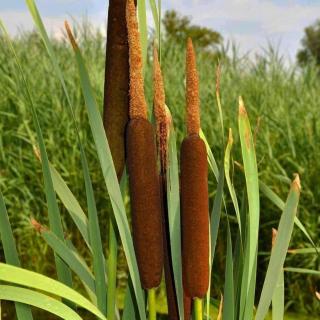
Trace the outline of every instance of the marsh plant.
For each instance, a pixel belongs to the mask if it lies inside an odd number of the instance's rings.
[[[234,162],[232,156],[233,134],[231,128],[226,140],[223,108],[220,99],[220,65],[217,69],[216,90],[217,109],[215,113],[221,125],[221,161],[216,161],[214,155],[217,150],[211,149],[200,121],[201,108],[198,69],[192,40],[188,39],[186,46],[185,97],[185,137],[178,147],[171,111],[167,105],[161,66],[160,2],[150,1],[155,24],[156,36],[153,51],[153,83],[154,93],[153,106],[148,106],[145,95],[145,71],[148,49],[145,3],[141,1],[110,0],[106,57],[104,115],[102,119],[85,62],[73,30],[66,21],[65,27],[74,55],[93,140],[112,211],[109,217],[108,247],[104,248],[104,234],[100,227],[99,214],[81,127],[76,116],[75,108],[54,49],[46,32],[34,0],[26,0],[29,9],[51,62],[53,73],[60,83],[76,136],[81,160],[78,170],[82,173],[86,197],[85,206],[81,205],[62,176],[49,161],[38,112],[29,81],[3,24],[0,31],[11,53],[20,86],[31,114],[36,137],[32,144],[42,169],[49,224],[45,226],[34,219],[30,220],[32,226],[53,251],[56,280],[22,268],[8,216],[4,197],[0,194],[0,232],[6,263],[0,263],[0,300],[14,302],[18,320],[33,319],[33,306],[65,319],[82,319],[83,312],[99,319],[156,319],[158,315],[157,290],[163,278],[166,289],[168,319],[265,319],[272,304],[272,319],[284,319],[284,271],[302,271],[294,268],[283,268],[295,223],[314,246],[312,239],[297,214],[301,186],[299,176],[295,174],[285,203],[260,180],[256,156],[256,140],[243,99],[239,97],[237,129],[241,147],[241,162]],[[277,230],[273,232],[272,250],[269,254],[268,265],[261,292],[256,290],[260,220],[260,192],[282,210]],[[117,276],[118,250],[123,249],[128,269],[127,286],[123,304],[117,300]],[[224,274],[217,274],[213,267],[219,230],[226,245]],[[211,297],[212,280],[214,275],[224,280],[224,286],[219,297]],[[233,182],[234,165],[239,166],[245,185],[245,190],[237,190]],[[66,235],[74,232],[80,233],[81,245],[90,253],[85,257]],[[73,222],[72,229],[66,229],[62,222],[61,208],[63,204]],[[209,203],[208,182],[215,185],[213,202]],[[226,223],[226,228],[220,228],[221,217]],[[318,271],[303,270],[317,275]],[[125,201],[130,195],[130,205]]]

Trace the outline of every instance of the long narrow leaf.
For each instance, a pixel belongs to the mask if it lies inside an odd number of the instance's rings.
[[[92,250],[93,262],[93,266],[95,278],[95,288],[97,299],[97,303],[99,308],[103,314],[107,314],[107,295],[106,280],[105,259],[103,253],[103,249],[100,230],[97,209],[90,175],[88,169],[87,163],[83,168],[84,174],[86,193],[87,197],[88,215],[88,226],[90,243]]]
[[[70,301],[79,306],[87,310],[98,317],[99,319],[106,320],[105,316],[88,300],[84,297],[74,290],[58,281],[55,280],[34,272],[20,268],[0,263],[0,281],[2,281],[44,291],[52,295],[58,296],[65,299]]]
[[[259,190],[258,173],[254,144],[249,119],[241,97],[239,99],[239,115],[238,119],[239,125],[239,131],[245,176],[249,208],[248,230],[247,247],[246,245],[245,260],[244,282],[243,286],[244,290],[241,294],[242,296],[246,296],[246,308],[251,308],[249,307],[255,296],[249,295],[250,285],[254,281],[256,272],[255,263],[257,257],[258,241],[259,220],[260,212]]]
[[[73,194],[57,170],[50,164],[50,169],[53,182],[54,188],[61,201],[70,214],[71,217],[76,225],[88,247],[91,251],[92,250],[90,245],[88,229],[88,219],[80,205],[78,201]]]
[[[270,200],[282,211],[285,205],[285,204],[279,196],[274,192],[265,184],[261,181],[259,181],[259,186],[262,193]],[[319,256],[320,256],[320,252],[317,247],[315,243],[310,235],[307,230],[297,216],[296,218],[295,216],[295,223],[297,227],[301,230],[315,249],[318,255]]]
[[[13,234],[10,223],[5,204],[2,194],[0,190],[0,233],[2,245],[6,261],[8,263],[15,266],[20,267],[20,262],[14,239]],[[23,304],[17,302],[15,305],[18,320],[31,320],[33,319],[31,311],[29,307]],[[1,315],[1,309],[0,312]]]
[[[274,290],[277,284],[278,278],[274,275],[279,275],[283,267],[286,255],[289,245],[294,224],[294,218],[296,215],[300,193],[300,183],[298,175],[293,182],[281,217],[275,242],[271,255],[268,268],[257,309],[256,320],[263,320],[267,314]]]
[[[230,163],[231,151],[233,143],[232,131],[230,127],[229,132],[229,137],[228,142],[225,153],[224,162],[224,168],[225,176],[227,184],[232,201],[235,210],[238,223],[238,226],[240,234],[240,239],[241,245],[243,248],[242,244],[243,240],[242,229],[241,225],[242,226],[239,207],[236,193],[230,177]]]
[[[232,242],[229,221],[227,223],[227,251],[226,262],[225,277],[224,296],[223,319],[224,320],[231,320],[235,319],[235,312],[234,307],[235,303],[234,298],[234,284],[233,263]]]
[[[144,0],[137,0],[138,15],[140,38],[142,49],[143,66],[145,71],[145,68],[147,59],[148,39],[147,17],[146,14],[146,1]]]
[[[283,271],[290,272],[301,273],[314,275],[319,276],[320,276],[320,271],[318,270],[314,270],[302,268],[299,268],[287,267],[283,269],[285,270]]]
[[[93,294],[95,291],[95,280],[90,270],[86,264],[81,260],[78,257],[73,251],[69,249],[65,242],[60,240],[56,235],[49,230],[43,228],[39,230],[41,235],[49,246],[53,249],[56,254],[60,256],[75,274],[77,274],[79,277],[86,285],[90,290]]]
[[[176,136],[173,126],[170,131],[168,150],[169,148],[169,167],[167,173],[167,189],[169,225],[169,229],[171,249],[174,277],[177,296],[178,306],[180,317],[183,320],[184,315],[183,300],[182,271],[181,246],[181,226],[180,207],[179,184],[179,174],[176,145]]]
[[[58,300],[38,292],[23,288],[11,286],[4,285],[0,285],[0,299],[3,300],[18,302],[33,306],[49,312],[63,319],[68,320],[82,320],[82,318],[73,310]]]

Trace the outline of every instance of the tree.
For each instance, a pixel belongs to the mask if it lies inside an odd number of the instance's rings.
[[[202,27],[197,25],[193,25],[190,18],[186,16],[182,16],[173,10],[168,10],[170,11],[166,11],[163,21],[166,36],[178,42],[186,42],[188,37],[191,37],[196,43],[198,47],[206,51],[217,51],[219,45],[222,44],[223,39],[220,33],[206,27]]]
[[[298,51],[297,58],[300,65],[305,65],[313,61],[319,66],[320,66],[320,19],[317,21],[312,25],[306,28],[305,27],[304,33],[305,32],[304,36],[301,42],[303,47],[302,49]]]

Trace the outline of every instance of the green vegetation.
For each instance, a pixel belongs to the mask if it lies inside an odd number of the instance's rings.
[[[222,69],[220,88],[225,128],[231,127],[235,135],[230,166],[231,185],[238,191],[240,213],[246,212],[246,199],[244,171],[255,175],[255,184],[246,186],[252,191],[249,196],[250,204],[256,204],[248,209],[251,216],[257,219],[257,168],[259,173],[259,180],[271,187],[283,200],[287,198],[290,182],[294,173],[299,173],[303,182],[298,217],[318,246],[320,197],[318,171],[319,167],[320,133],[318,102],[320,82],[316,68],[312,64],[302,70],[295,67],[285,68],[280,58],[271,48],[254,63],[245,57],[240,57],[235,50],[232,56],[221,61]],[[112,209],[107,194],[111,193],[116,220],[123,246],[118,253],[118,286],[123,293],[126,284],[127,266],[123,259],[126,254],[135,294],[138,298],[140,315],[143,314],[144,303],[139,285],[128,225],[122,221],[126,221],[124,206],[129,202],[126,195],[122,203],[115,173],[104,169],[105,177],[100,173],[99,162],[106,169],[110,156],[101,135],[91,135],[90,123],[100,124],[94,107],[102,106],[104,62],[104,38],[86,25],[77,28],[77,40],[89,70],[96,105],[91,93],[83,66],[80,52],[76,50],[76,63],[68,42],[52,41],[58,64],[62,69],[69,95],[68,100],[40,38],[34,33],[20,35],[13,43],[30,89],[44,137],[44,141],[50,161],[61,175],[82,207],[91,209],[89,216],[90,232],[94,232],[98,216],[103,242],[103,248],[107,248],[106,234]],[[52,252],[48,249],[51,245],[57,253],[59,244],[66,246],[70,244],[64,238],[51,242],[55,235],[42,230],[39,236],[30,225],[30,216],[49,226],[46,202],[44,198],[41,163],[35,155],[33,146],[40,145],[42,162],[48,183],[54,183],[55,173],[46,163],[45,151],[41,143],[39,127],[37,138],[34,128],[35,115],[30,112],[30,104],[24,94],[26,89],[5,39],[1,37],[0,65],[1,71],[0,81],[2,90],[0,100],[1,125],[0,154],[0,189],[3,191],[22,266],[54,277],[55,270]],[[166,87],[167,104],[171,111],[179,145],[184,135],[185,90],[184,85],[185,44],[174,43],[172,39],[162,42],[162,66]],[[222,141],[220,120],[215,98],[216,82],[215,72],[217,61],[205,52],[198,51],[202,116],[202,128],[218,164],[223,162],[225,145]],[[222,214],[219,233],[216,245],[212,277],[212,297],[219,299],[224,286],[223,273],[232,274],[232,251],[241,250],[225,239],[230,226],[234,239],[238,229],[236,217],[237,205],[227,197],[226,206],[229,216]],[[284,272],[286,306],[292,310],[315,315],[319,313],[319,303],[315,296],[319,279],[316,275]],[[278,226],[281,211],[262,195],[261,199],[259,249],[262,253],[271,251],[271,228]],[[82,280],[90,255],[90,249],[83,245],[82,233],[75,230],[72,220],[64,207],[69,207],[59,194],[63,206],[59,205],[67,240],[72,240],[80,255],[85,257],[86,263],[76,255],[77,274]],[[240,138],[236,135],[238,131],[237,127],[238,97],[240,93],[244,98],[252,126],[251,148],[256,145],[257,163],[245,150],[248,119],[240,119]],[[315,253],[289,254],[284,265],[290,267],[319,270],[319,262]],[[74,106],[75,120],[81,126],[80,136],[87,157],[89,172],[82,172],[81,163],[86,163],[78,147],[78,139],[68,108],[69,103]],[[299,229],[295,227],[290,248],[301,248],[310,247],[310,242]],[[268,260],[259,255],[256,303],[259,299]],[[146,89],[149,106],[152,106],[152,61],[147,59],[146,78]],[[250,254],[246,260],[248,274],[255,272],[255,243],[250,242],[246,248]],[[213,175],[210,178],[210,205],[219,193]],[[37,302],[38,296],[30,294],[29,289],[23,302]],[[250,222],[250,236],[256,238],[256,220]],[[89,302],[83,301],[87,309],[94,313],[98,313]],[[288,199],[289,204],[298,202],[293,191]],[[294,214],[289,221],[285,221],[279,226],[290,228]],[[225,286],[225,298],[236,299]],[[46,195],[55,203],[50,187]],[[279,266],[271,259],[273,270],[278,270]],[[10,292],[13,300],[17,293],[13,287]],[[15,270],[16,278],[23,275],[21,271]],[[62,311],[69,312],[71,318],[74,312],[70,308]],[[93,141],[100,147],[97,154]],[[92,274],[87,272],[88,285]],[[74,209],[77,204],[68,202],[70,206]],[[279,248],[275,252],[286,250],[284,246]],[[239,289],[246,291],[248,283]],[[76,296],[71,302],[79,304]],[[284,212],[293,213],[287,206]],[[64,287],[60,296],[65,298]],[[93,270],[99,272],[98,264]],[[74,285],[81,286],[77,280]]]

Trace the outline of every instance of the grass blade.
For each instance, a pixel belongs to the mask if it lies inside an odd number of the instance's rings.
[[[235,319],[235,312],[234,307],[235,303],[234,298],[234,286],[233,263],[232,242],[229,222],[228,220],[227,225],[227,249],[226,264],[225,277],[224,296],[223,319],[226,320],[231,320]]]
[[[88,213],[88,226],[90,243],[92,250],[93,263],[93,267],[95,278],[95,288],[97,299],[97,304],[102,313],[105,314],[107,313],[107,302],[106,304],[107,296],[106,280],[105,259],[103,253],[103,248],[101,238],[97,209],[92,185],[87,163],[83,167],[83,172],[84,176],[87,199]]]
[[[17,267],[11,266],[6,264],[0,263],[0,280],[6,282],[19,285],[24,286],[43,291],[52,295],[58,296],[65,299],[70,301],[79,306],[87,310],[98,317],[99,319],[106,320],[105,316],[99,311],[97,307],[92,304],[91,302],[74,290],[58,281],[37,273]]]
[[[146,319],[145,310],[145,303],[138,270],[132,239],[123,201],[111,154],[105,133],[102,121],[90,82],[89,76],[82,56],[78,47],[75,42],[70,29],[69,34],[74,51],[79,72],[82,90],[86,104],[90,125],[105,182],[110,198],[115,218],[126,256],[129,270],[131,276],[136,297],[140,316],[142,320]]]
[[[270,200],[281,210],[283,210],[285,205],[285,204],[279,196],[265,184],[261,181],[259,181],[259,184],[261,192]],[[310,235],[307,230],[297,216],[296,218],[295,216],[295,221],[294,221],[296,225],[303,233],[304,234],[315,249],[318,255],[319,256],[320,256],[320,252],[315,243]]]
[[[60,256],[75,274],[77,274],[80,279],[85,283],[92,293],[95,293],[95,280],[89,268],[83,261],[79,259],[75,252],[69,249],[65,242],[60,240],[57,236],[50,231],[39,225],[37,227],[41,235],[47,244],[53,249],[56,254]]]
[[[176,135],[173,127],[171,127],[169,139],[168,152],[169,152],[168,157],[167,184],[167,188],[169,227],[171,250],[175,284],[177,296],[178,306],[180,317],[183,320],[184,316],[183,299],[182,270],[181,247],[181,230],[180,217],[179,174],[176,144]]]
[[[210,147],[208,142],[201,128],[199,134],[201,138],[204,142],[206,146],[207,151],[208,161],[210,167],[215,177],[217,182],[219,179],[219,170],[217,164]]]
[[[217,241],[220,222],[223,196],[224,180],[224,173],[223,169],[221,169],[219,175],[219,179],[217,189],[210,218],[210,227],[211,243],[210,248],[211,246],[211,265],[213,264],[213,260],[214,258],[216,245]]]
[[[145,69],[147,59],[148,39],[147,19],[146,10],[146,4],[145,0],[137,0],[138,15],[140,38],[142,50],[143,65],[144,71]]]
[[[275,320],[283,320],[284,316],[284,302],[285,304],[284,297],[284,274],[283,270],[281,270],[279,276],[272,298],[272,319]]]
[[[284,262],[289,245],[294,224],[294,218],[296,214],[299,201],[300,191],[300,183],[298,175],[293,182],[281,217],[275,242],[271,255],[266,275],[257,309],[256,320],[263,320],[267,314],[274,290],[277,284],[278,278],[273,275],[279,275],[283,267]]]
[[[241,296],[246,300],[245,304],[241,304],[241,317],[244,310],[246,313],[252,311],[245,311],[251,308],[251,303],[253,306],[254,294],[254,289],[252,295],[252,286],[255,282],[258,241],[259,220],[260,212],[259,190],[258,173],[254,144],[249,119],[241,97],[239,99],[239,115],[238,119],[239,123],[239,130],[243,162],[245,175],[249,209],[248,226],[245,256],[245,266]]]
[[[122,320],[137,320],[139,319],[138,315],[138,311],[136,309],[136,305],[135,307],[133,296],[134,298],[134,292],[133,290],[131,278],[129,277],[126,291],[125,298],[124,308],[122,318]]]
[[[61,176],[55,168],[50,164],[50,169],[54,188],[61,201],[69,213],[72,219],[76,225],[83,238],[87,245],[91,252],[92,251],[89,239],[88,226],[88,219],[80,205],[78,201],[73,194]]]
[[[314,275],[319,276],[320,276],[320,271],[318,270],[314,270],[302,268],[299,268],[287,267],[283,269],[285,270],[283,271],[290,272],[301,273]]]
[[[82,318],[73,310],[58,300],[38,292],[23,288],[11,286],[4,285],[0,285],[0,299],[5,300],[23,303],[25,304],[34,306],[49,312],[63,319],[68,320],[82,320]]]
[[[229,132],[229,136],[224,159],[224,170],[227,183],[227,184],[231,198],[236,214],[240,236],[241,247],[243,248],[242,241],[243,243],[242,227],[240,211],[239,207],[236,193],[233,185],[230,178],[230,156],[233,143],[232,131],[230,127]]]
[[[158,48],[160,49],[161,36],[160,25],[161,22],[159,17],[159,13],[156,2],[155,0],[149,0],[150,5],[153,17],[155,27],[156,37],[158,44]],[[159,51],[160,53],[160,50]]]
[[[110,217],[109,224],[109,245],[108,268],[108,292],[107,309],[108,311],[107,316],[108,320],[113,320],[115,316],[116,296],[117,269],[117,256],[118,250],[117,246],[116,229],[112,220]]]
[[[20,261],[18,255],[12,230],[6,208],[2,193],[0,192],[0,233],[2,245],[6,261],[8,263],[15,266],[20,267]],[[29,307],[23,304],[16,302],[15,307],[18,320],[31,320],[33,319],[31,311]],[[0,314],[1,316],[1,309]]]

